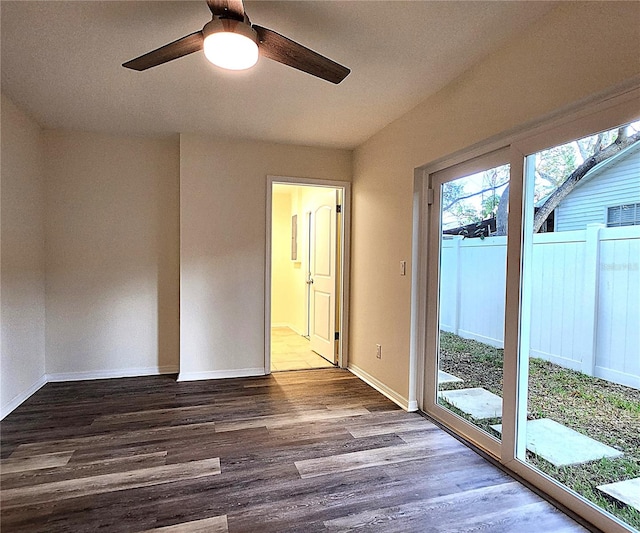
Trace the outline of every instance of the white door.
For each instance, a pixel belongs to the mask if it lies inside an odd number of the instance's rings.
[[[335,350],[336,286],[336,228],[337,224],[336,203],[336,190],[319,188],[314,193],[311,203],[311,237],[309,275],[308,282],[311,286],[310,297],[310,339],[311,349],[332,363],[336,362]]]

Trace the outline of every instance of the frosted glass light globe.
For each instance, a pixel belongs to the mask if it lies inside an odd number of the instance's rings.
[[[219,31],[205,36],[203,47],[205,56],[210,62],[219,67],[231,70],[242,70],[250,68],[256,64],[259,56],[258,47],[255,41],[248,37],[240,33],[236,33],[229,31]]]

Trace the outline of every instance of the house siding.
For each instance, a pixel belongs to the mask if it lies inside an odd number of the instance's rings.
[[[635,149],[621,158],[574,189],[556,209],[555,231],[568,231],[585,229],[588,224],[595,223],[606,224],[607,207],[640,202],[640,150]]]

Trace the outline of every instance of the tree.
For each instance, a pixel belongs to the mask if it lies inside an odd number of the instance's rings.
[[[507,165],[484,171],[480,173],[460,178],[444,184],[442,194],[442,210],[450,221],[454,220],[458,225],[465,225],[478,222],[494,216],[499,202],[501,189],[507,185],[510,173]]]
[[[480,217],[482,221],[483,220],[494,217],[496,214],[497,208],[499,204],[500,197],[494,194],[482,200],[481,207],[481,213]]]
[[[508,216],[509,185],[507,186],[503,192],[500,199],[497,210],[496,215],[496,231],[495,235],[502,236],[507,234]]]

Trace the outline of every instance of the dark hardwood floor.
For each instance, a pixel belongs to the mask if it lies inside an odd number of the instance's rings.
[[[585,531],[578,524],[420,415],[406,413],[345,370],[331,369],[280,373],[268,377],[179,383],[171,376],[165,376],[48,384],[1,422],[1,532],[135,532],[139,531],[188,532],[378,531],[383,532],[562,532]]]

